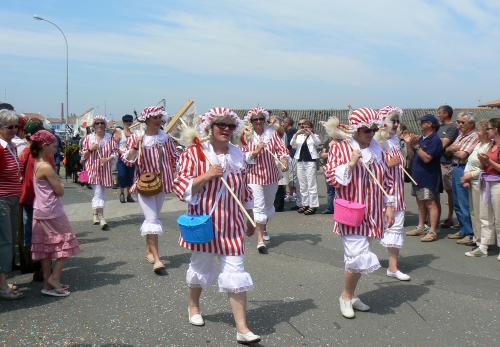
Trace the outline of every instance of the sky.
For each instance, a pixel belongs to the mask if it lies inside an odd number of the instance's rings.
[[[66,65],[64,40],[56,28],[46,22],[33,20],[34,13],[61,26],[67,37],[69,48],[69,113],[81,114],[90,107],[96,107],[96,112],[114,119],[166,99],[168,113],[175,113],[188,98],[193,98],[199,114],[215,106],[227,106],[235,109],[259,106],[270,108],[301,109],[368,107],[395,105],[402,107],[436,107],[444,103],[459,107],[475,107],[478,103],[500,98],[500,70],[498,66],[500,55],[500,1],[431,0],[359,0],[355,1],[313,0],[198,1],[190,0],[105,0],[68,1],[60,0],[0,0],[0,100],[12,103],[18,112],[37,112],[58,116],[65,97]]]

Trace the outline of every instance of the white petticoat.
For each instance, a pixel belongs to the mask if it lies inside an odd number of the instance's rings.
[[[373,272],[380,268],[380,264],[376,254],[372,252],[369,238],[363,236],[353,235],[347,235],[341,237],[344,249],[344,255],[345,271],[353,273],[362,273],[364,274]]]
[[[153,196],[145,196],[141,194],[138,194],[138,201],[143,211],[145,219],[141,226],[140,230],[141,236],[152,235],[162,235],[164,231],[159,217],[165,197],[165,193],[161,192]]]
[[[389,228],[385,228],[383,238],[379,241],[382,246],[386,247],[396,248],[400,249],[403,245],[405,236],[404,229],[404,219],[405,211],[395,211],[394,215],[395,221],[393,225]]]
[[[93,194],[92,203],[92,208],[95,209],[100,208],[104,208],[105,202],[105,187],[101,185],[92,185]]]
[[[253,282],[250,274],[244,271],[244,256],[226,256],[213,254],[209,253],[193,252],[191,256],[191,261],[186,274],[186,281],[189,287],[199,287],[206,288],[214,285],[217,279],[220,292],[227,292],[236,293],[245,292],[253,289]],[[221,270],[217,269],[216,258],[219,258]]]

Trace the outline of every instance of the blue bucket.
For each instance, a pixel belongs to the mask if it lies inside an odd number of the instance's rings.
[[[185,241],[194,244],[203,244],[212,241],[214,237],[213,226],[211,215],[193,215],[183,214],[177,218],[177,222],[179,226],[182,237]]]

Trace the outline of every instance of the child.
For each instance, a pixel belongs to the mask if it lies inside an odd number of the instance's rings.
[[[32,143],[30,149],[32,156],[36,159],[34,171],[33,184],[35,195],[33,210],[32,245],[31,249],[33,261],[41,260],[43,275],[43,285],[42,294],[59,297],[69,296],[68,286],[61,284],[60,279],[64,264],[68,257],[79,253],[80,249],[68,219],[64,212],[61,198],[64,193],[64,187],[58,176],[52,163],[54,155],[57,150],[57,140],[55,136],[46,130],[41,130],[31,136]],[[51,261],[54,257],[56,259],[55,266],[51,270]]]

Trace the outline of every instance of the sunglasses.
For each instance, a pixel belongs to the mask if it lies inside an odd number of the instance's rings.
[[[104,125],[107,123],[103,122],[95,122],[94,124],[95,126],[100,125]]]
[[[124,123],[133,123],[133,121],[129,120],[125,121],[122,122]]]
[[[231,124],[220,122],[214,122],[216,123],[212,123],[220,129],[225,130],[223,129],[228,129],[232,131],[234,131],[236,128],[237,127],[236,124]]]
[[[162,115],[155,115],[157,116],[152,116],[149,118],[157,119],[161,119],[162,117]]]
[[[376,128],[367,128],[365,129],[361,129],[362,132],[366,134],[370,133],[374,133],[378,131],[380,129]]]
[[[20,127],[17,125],[11,125],[9,126],[4,126],[1,128],[5,128],[10,130],[17,129]]]
[[[467,122],[463,121],[458,121],[457,119],[456,123],[459,124],[464,124]]]
[[[396,120],[392,120],[392,123],[396,123],[400,124],[402,122],[398,119],[394,119]]]
[[[260,118],[255,118],[251,119],[251,122],[255,122],[259,121],[263,122],[265,121],[265,117],[258,117]]]

